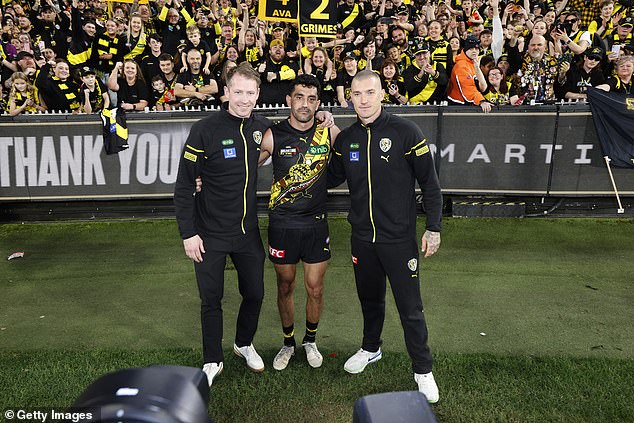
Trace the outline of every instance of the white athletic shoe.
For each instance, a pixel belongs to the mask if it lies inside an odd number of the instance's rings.
[[[279,371],[284,370],[287,366],[290,360],[295,353],[295,346],[288,346],[284,345],[280,350],[275,357],[273,361],[273,368]]]
[[[315,343],[306,342],[302,344],[305,350],[307,360],[309,364],[312,368],[319,368],[323,362],[323,358],[317,347]]]
[[[370,352],[363,349],[358,350],[355,354],[348,359],[344,365],[344,370],[352,374],[357,374],[363,372],[367,365],[376,362],[382,358],[382,353],[380,347],[379,350],[375,352]]]
[[[223,369],[223,362],[218,363],[205,363],[203,366],[202,371],[206,374],[208,381],[209,386],[211,387],[214,379],[222,373]]]
[[[257,352],[252,344],[248,346],[242,347],[238,347],[234,343],[234,352],[237,356],[245,359],[247,367],[251,370],[258,373],[264,371],[264,363],[262,359]]]
[[[419,392],[423,393],[427,399],[428,403],[437,403],[439,400],[439,391],[432,372],[424,374],[415,374],[414,377],[415,380],[418,385]]]

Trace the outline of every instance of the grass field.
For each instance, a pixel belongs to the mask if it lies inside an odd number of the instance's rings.
[[[422,289],[441,400],[434,408],[440,422],[634,422],[634,289],[633,222],[628,220],[560,219],[506,220],[446,219],[440,253],[422,261]],[[10,261],[0,260],[0,411],[8,408],[69,405],[93,379],[117,369],[155,364],[201,365],[199,303],[191,262],[184,256],[174,221],[155,220],[144,222],[106,222],[0,226],[0,255],[24,250],[25,258]],[[395,307],[389,295],[388,314],[384,330],[384,359],[354,377],[343,372],[343,361],[360,346],[361,316],[351,271],[348,224],[340,217],[331,219],[332,258],[326,278],[325,309],[319,328],[318,342],[325,359],[322,369],[310,370],[301,351],[285,372],[275,372],[270,365],[282,339],[275,301],[275,276],[268,261],[265,274],[266,296],[255,344],[268,366],[264,374],[253,375],[230,353],[238,301],[235,272],[227,272],[225,303],[225,371],[211,390],[210,414],[216,422],[350,422],[354,400],[370,393],[415,389]],[[295,293],[299,312],[305,299],[303,289]],[[296,331],[303,332],[303,313],[297,316]]]

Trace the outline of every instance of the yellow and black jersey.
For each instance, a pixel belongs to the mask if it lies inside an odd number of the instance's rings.
[[[326,174],[331,142],[329,128],[319,128],[315,125],[307,131],[301,131],[292,127],[287,119],[271,127],[274,144],[272,156],[274,174],[274,181],[272,185],[269,206],[270,222],[289,227],[301,227],[322,222],[326,213],[327,187]]]
[[[489,88],[483,93],[484,98],[489,102],[495,105],[501,106],[502,105],[506,105],[510,104],[510,96],[511,82],[504,82],[507,88],[506,93],[503,93],[498,91],[494,91]]]
[[[21,93],[16,91],[12,99],[16,107],[20,107],[30,98],[34,98],[34,105],[28,106],[24,109],[24,113],[36,113],[37,111],[35,104],[39,104],[39,100],[36,93],[31,93],[27,92],[25,93]]]

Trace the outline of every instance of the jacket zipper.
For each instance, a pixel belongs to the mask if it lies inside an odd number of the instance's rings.
[[[368,194],[369,210],[370,222],[372,226],[373,233],[372,242],[376,242],[376,228],[374,223],[373,212],[372,190],[371,171],[370,149],[371,139],[371,131],[369,127],[366,127],[367,133],[367,172],[368,188],[369,196]]]
[[[243,192],[243,214],[241,222],[241,229],[243,234],[247,234],[246,233],[244,225],[244,221],[246,217],[247,211],[247,198],[246,200],[247,192],[247,188],[249,180],[248,161],[248,152],[246,139],[243,132],[244,118],[240,125],[240,132],[242,137],[244,149],[245,178],[245,182]]]

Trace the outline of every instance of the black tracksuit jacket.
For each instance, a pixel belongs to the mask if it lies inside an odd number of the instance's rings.
[[[269,120],[263,117],[254,115],[245,119],[231,115],[227,110],[223,109],[200,120],[192,126],[181,156],[175,188],[174,200],[177,221],[181,237],[187,239],[197,234],[203,237],[230,237],[239,236],[258,229],[256,209],[257,168],[261,141],[265,132],[271,124]],[[194,196],[196,176],[202,176],[204,189]]]
[[[437,232],[441,231],[442,205],[442,196],[431,153],[421,130],[414,123],[397,116],[391,115],[382,110],[380,116],[373,122],[367,125],[362,124],[359,120],[341,132],[336,139],[328,171],[328,186],[333,187],[347,180],[350,193],[351,207],[348,217],[352,227],[352,236],[363,241],[382,243],[399,242],[416,235],[416,225],[415,180],[417,180],[422,190],[424,207],[426,212],[426,229]]]

